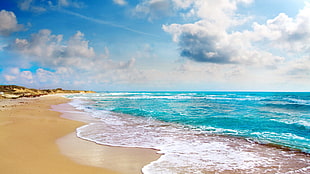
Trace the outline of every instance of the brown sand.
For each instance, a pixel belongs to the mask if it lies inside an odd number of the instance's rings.
[[[90,173],[94,174],[98,173],[102,174],[123,173],[140,173],[141,168],[137,167],[135,163],[131,163],[126,160],[121,160],[130,157],[135,158],[140,155],[153,153],[153,159],[136,159],[136,161],[147,163],[158,158],[153,151],[146,149],[135,149],[123,157],[122,155],[130,149],[123,149],[123,151],[113,147],[100,146],[93,143],[78,139],[72,133],[78,127],[82,126],[84,123],[59,117],[60,113],[49,110],[52,105],[68,102],[68,99],[57,96],[46,96],[32,99],[18,99],[7,107],[4,100],[0,100],[1,105],[0,112],[0,166],[1,174],[56,174],[71,174]],[[88,154],[88,158],[82,158],[81,154],[76,156],[87,162],[83,162],[69,158],[61,153],[62,152],[69,156],[76,152],[70,151],[71,147],[78,148],[82,153],[82,149],[93,149],[95,144],[97,151],[101,147],[105,147],[103,155],[108,155],[102,157],[103,161],[108,161],[107,165],[100,167],[96,165],[91,166],[92,159],[102,159],[98,155],[94,157]],[[126,171],[111,167],[107,167],[111,163],[118,163],[122,166],[127,166]],[[55,142],[64,141],[67,145],[67,151],[64,147],[60,150]]]

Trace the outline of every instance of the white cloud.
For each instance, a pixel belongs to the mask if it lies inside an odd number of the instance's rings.
[[[241,27],[248,19],[242,18],[242,14],[238,14],[238,5],[250,3],[252,1],[225,1],[227,0],[215,1],[207,0],[203,1],[197,0],[183,6],[193,15],[195,22],[188,22],[184,24],[178,23],[167,24],[162,26],[163,31],[171,34],[173,41],[178,44],[180,55],[183,57],[192,60],[180,65],[176,72],[170,74],[178,81],[192,81],[198,85],[207,84],[217,84],[217,89],[222,82],[232,88],[257,89],[263,89],[267,90],[280,89],[292,89],[305,90],[305,86],[309,86],[310,69],[309,65],[310,41],[310,6],[307,2],[305,7],[298,12],[294,18],[282,13],[273,18],[268,20],[263,24],[253,23],[252,27],[245,30]],[[184,74],[180,76],[180,72]]]
[[[26,71],[22,71],[18,68],[15,67],[11,68],[6,68],[2,73],[3,76],[6,81],[10,83],[17,83],[30,84],[34,82],[33,80],[33,76],[32,72],[25,70]]]
[[[64,53],[66,57],[91,57],[95,56],[95,53],[93,48],[88,46],[88,41],[87,41],[83,39],[84,35],[84,34],[79,31],[75,34],[75,35],[70,38],[67,44],[67,47],[63,50],[65,50]]]
[[[33,85],[42,86],[52,84],[64,86],[72,84],[82,85],[78,87],[84,87],[84,85],[101,83],[123,83],[133,81],[135,81],[141,77],[140,73],[135,69],[136,59],[132,58],[126,61],[115,61],[109,58],[109,49],[105,46],[102,53],[96,53],[93,47],[89,46],[89,41],[86,40],[83,33],[79,31],[67,40],[63,40],[63,35],[54,35],[50,30],[44,29],[46,30],[41,30],[37,33],[32,34],[30,38],[22,39],[18,38],[5,49],[20,55],[23,59],[36,64],[36,65],[42,67],[33,72],[31,72],[25,69],[21,71],[17,68],[13,68],[3,71],[2,74],[6,81],[10,83],[18,82],[20,84],[27,84],[27,80]],[[20,66],[18,62],[16,62],[16,67]]]
[[[301,10],[299,12],[295,18],[288,17],[285,13],[281,13],[276,17],[267,21],[266,24],[262,24],[254,23],[253,28],[253,39],[257,41],[264,40],[264,39],[269,40],[270,46],[281,49],[289,51],[298,52],[303,52],[305,51],[310,52],[310,3],[306,3],[305,7]]]
[[[5,36],[7,36],[14,32],[15,32],[19,31],[23,29],[23,25],[19,24],[18,23],[15,14],[12,12],[4,10],[1,10],[0,13],[0,35]]]
[[[22,10],[29,10],[31,4],[33,0],[23,0],[25,1],[21,1],[19,4],[19,8]]]
[[[19,68],[15,67],[13,68],[9,68],[8,71],[10,74],[15,75],[19,74],[20,72]]]
[[[50,30],[45,29],[38,32],[39,33],[32,34],[30,39],[21,39],[17,38],[14,43],[7,48],[25,56],[30,60],[39,62],[44,65],[51,66],[67,65],[75,62],[73,61],[79,62],[79,58],[80,59],[88,58],[96,56],[93,48],[88,46],[88,41],[84,40],[84,34],[78,31],[77,33],[68,40],[66,44],[63,44],[63,35],[53,35]]]
[[[164,25],[163,30],[172,34],[174,41],[180,46],[181,56],[200,62],[206,62],[222,64],[243,64],[266,65],[273,65],[283,61],[285,59],[281,57],[273,55],[265,51],[260,50],[252,46],[248,39],[244,39],[245,33],[236,33],[230,34],[223,30],[217,29],[217,27],[213,25],[209,25],[209,23],[202,20],[193,24],[172,24],[168,26]]]
[[[9,49],[17,52],[27,57],[32,60],[37,60],[41,62],[51,63],[52,59],[61,55],[63,51],[61,43],[62,39],[62,35],[51,35],[51,31],[46,29],[44,30],[40,30],[38,33],[32,34],[31,38],[27,40],[28,39],[18,39],[20,38],[15,39],[15,42],[11,44],[8,48]]]
[[[58,4],[56,4],[60,7],[71,7],[80,8],[84,6],[85,5],[81,2],[77,0],[58,0]]]
[[[220,0],[216,1],[208,0],[196,0],[198,1],[193,1],[194,6],[193,6],[195,13],[196,16],[202,19],[210,25],[214,25],[219,29],[223,30],[228,28],[236,24],[239,24],[238,20],[240,20],[237,16],[236,14],[237,6],[241,4],[247,3],[251,3],[251,1],[247,0]]]
[[[299,11],[295,18],[291,18],[284,14],[279,14],[276,18],[268,20],[266,23],[261,25],[257,23],[253,23],[253,30],[236,31],[232,30],[235,26],[241,25],[248,20],[240,18],[240,14],[238,14],[238,5],[251,3],[251,0],[235,0],[231,1],[225,0],[218,1],[204,0],[198,0],[192,1],[192,5],[188,5],[191,9],[191,13],[197,17],[198,21],[192,23],[182,24],[176,24],[163,25],[163,30],[171,34],[173,39],[179,46],[181,56],[200,62],[208,62],[222,64],[234,64],[257,65],[261,65],[269,67],[274,67],[277,65],[281,65],[288,59],[274,50],[280,49],[285,52],[290,51],[293,55],[298,56],[298,53],[310,51],[310,36],[310,14],[309,16],[310,6],[307,2],[305,8]]]
[[[173,15],[178,13],[185,17],[198,16],[202,18],[209,18],[211,21],[226,24],[230,24],[226,22],[234,22],[230,20],[226,20],[226,14],[235,11],[237,7],[237,4],[243,3],[244,4],[249,4],[254,0],[232,0],[234,1],[226,0],[219,0],[215,1],[209,0],[145,0],[140,3],[136,5],[134,12],[138,15],[146,17],[151,21],[155,19],[161,18]],[[213,19],[218,19],[221,18],[221,21],[215,20]]]
[[[125,5],[127,5],[127,1],[123,0],[113,0],[114,3],[122,6]]]
[[[227,31],[228,28],[236,24],[237,19],[234,18],[238,3],[243,2],[249,2],[247,1],[227,1],[229,0],[213,1],[210,0],[206,1],[199,0],[197,1],[192,1],[192,9],[195,11],[191,12],[196,15],[200,20],[194,23],[182,24],[177,24],[163,25],[163,30],[173,35],[173,41],[178,43],[179,47],[180,45],[181,56],[190,58],[190,59],[201,62],[226,63],[239,63],[240,59],[241,59],[238,55],[240,50],[236,47],[232,47],[230,40],[232,39],[236,39],[236,37],[232,37]]]
[[[69,1],[67,0],[58,0],[58,4],[61,6],[69,6]]]
[[[170,16],[172,14],[173,8],[172,4],[170,0],[145,0],[136,6],[134,11],[135,15],[140,16],[145,16],[151,21],[158,18]]]
[[[54,73],[50,71],[45,70],[42,68],[38,68],[40,69],[37,69],[35,74],[37,79],[38,79],[39,82],[44,82],[42,83],[48,82],[55,81],[56,77],[55,79],[55,73]]]
[[[45,12],[46,10],[46,8],[41,6],[43,5],[42,4],[40,5],[35,4],[36,2],[36,0],[23,0],[25,1],[20,1],[19,4],[18,3],[20,9],[26,11],[30,11],[39,13],[41,12]]]
[[[193,1],[191,0],[172,0],[172,1],[176,7],[176,8],[185,9],[190,7],[193,3]]]
[[[4,77],[4,78],[7,82],[11,82],[17,78],[14,76],[5,74]]]
[[[55,72],[53,72],[40,68],[33,72],[32,72],[28,70],[22,70],[18,68],[14,67],[12,68],[5,68],[3,72],[1,73],[4,78],[5,82],[3,83],[18,84],[32,87],[41,88],[53,86],[50,88],[55,88],[61,86],[62,81],[58,79],[62,79],[62,75]]]
[[[84,3],[81,2],[77,0],[56,0],[52,1],[48,0],[49,1],[43,0],[23,0],[19,1],[18,5],[21,10],[34,12],[36,13],[40,13],[45,12],[51,9],[60,8],[72,7],[77,8],[81,8],[85,6]]]
[[[28,71],[23,71],[20,73],[20,77],[23,79],[31,81],[33,80],[32,72]]]
[[[290,61],[287,65],[282,68],[281,67],[281,71],[283,75],[284,76],[288,76],[292,79],[299,80],[309,79],[310,77],[310,55],[303,57],[300,59]]]

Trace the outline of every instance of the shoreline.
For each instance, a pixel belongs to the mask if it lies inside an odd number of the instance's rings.
[[[112,146],[126,146],[159,149],[163,154],[160,159],[143,168],[143,172],[148,173],[189,173],[192,171],[203,173],[307,173],[310,169],[308,165],[310,161],[310,156],[295,151],[287,150],[269,145],[263,145],[244,138],[237,137],[230,135],[220,135],[187,125],[178,124],[172,121],[163,122],[155,119],[149,119],[147,112],[140,115],[140,111],[159,112],[163,109],[168,109],[159,105],[176,96],[173,94],[150,94],[112,93],[104,93],[101,95],[72,96],[73,100],[71,104],[77,108],[82,108],[88,113],[92,114],[101,121],[78,129],[78,136],[88,140],[102,144],[108,144]],[[168,102],[167,106],[177,107],[174,102]],[[184,106],[183,98],[179,98],[183,101],[179,106]],[[164,97],[168,100],[156,100]],[[198,103],[205,107],[204,102]],[[188,107],[192,106],[191,99]],[[135,100],[130,100],[132,96]],[[187,109],[182,107],[181,109]]]
[[[161,154],[157,154],[158,150],[145,148],[125,147],[113,146],[98,144],[92,141],[87,140],[80,138],[76,135],[75,131],[56,140],[56,142],[60,149],[61,153],[68,157],[77,163],[97,167],[102,167],[111,170],[115,171],[122,174],[133,174],[142,173],[142,168],[146,165],[160,158]],[[98,122],[98,120],[75,108],[68,103],[61,104],[52,106],[52,110],[62,113],[61,117],[71,120],[79,121],[84,123],[84,126],[90,123]]]
[[[0,99],[0,162],[1,173],[6,174],[21,174],[26,173],[37,174],[41,173],[52,174],[56,173],[61,174],[73,173],[76,174],[88,173],[113,174],[120,173],[117,168],[110,169],[100,166],[94,166],[87,164],[82,164],[75,161],[62,153],[62,151],[58,146],[59,139],[71,134],[79,127],[85,125],[85,123],[71,120],[61,117],[61,113],[52,110],[51,106],[66,103],[68,103],[70,100],[58,95],[49,95],[36,98],[23,98],[10,101],[6,99]],[[69,147],[81,144],[68,139]],[[88,148],[90,143],[100,147],[97,148],[104,147],[88,141],[87,144],[84,148]],[[113,152],[119,152],[121,156],[123,152],[122,152],[117,149],[110,147],[116,151]],[[141,154],[143,155],[150,153],[149,149]],[[86,142],[85,140],[80,139],[75,136],[80,142]],[[135,153],[134,153],[129,157],[136,158]],[[91,162],[89,157],[86,161]],[[115,154],[111,153],[109,154],[112,156]],[[117,160],[119,164],[122,161]],[[132,164],[127,163],[130,167]]]

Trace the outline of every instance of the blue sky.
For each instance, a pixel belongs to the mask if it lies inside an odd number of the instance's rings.
[[[37,88],[53,88],[60,87],[70,89],[113,90],[228,90],[309,91],[310,87],[310,0],[276,0],[270,1],[254,0],[103,0],[10,0],[0,2],[0,84],[14,84]]]

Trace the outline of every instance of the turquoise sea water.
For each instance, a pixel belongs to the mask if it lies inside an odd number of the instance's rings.
[[[203,173],[212,169],[216,172],[231,171],[245,171],[239,173],[244,173],[273,171],[303,173],[310,172],[310,93],[276,92],[112,92],[103,92],[94,94],[80,94],[66,96],[73,99],[72,105],[87,112],[100,121],[88,125],[78,129],[78,136],[82,138],[102,144],[121,146],[153,148],[158,149],[165,155],[157,161],[145,167],[143,171],[147,173],[182,173],[182,169],[197,173]],[[279,161],[283,165],[288,161],[287,157],[295,167],[279,168]],[[274,145],[281,148],[260,145],[262,144]],[[294,151],[301,151],[305,153],[298,153]],[[265,168],[263,170],[254,168]],[[292,149],[288,151],[284,149]],[[172,170],[171,166],[175,166]]]

